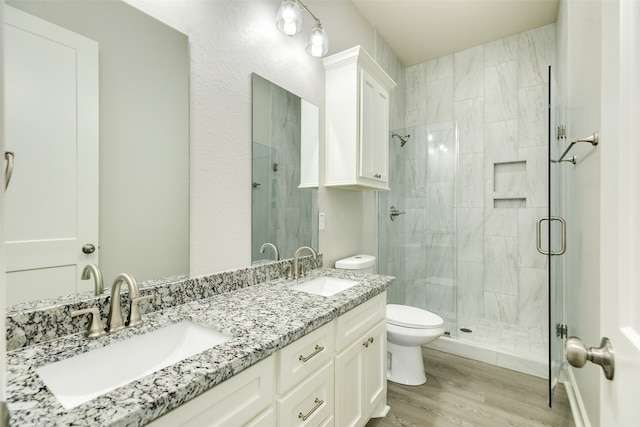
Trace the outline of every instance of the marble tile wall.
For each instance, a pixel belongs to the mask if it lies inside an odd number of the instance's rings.
[[[400,206],[404,197],[404,171],[405,153],[396,139],[390,137],[389,166],[389,175],[390,185],[395,191],[377,193],[379,210],[377,219],[378,225],[378,271],[396,276],[396,285],[388,287],[388,302],[393,303],[404,303],[406,286],[404,256],[404,241],[406,222],[401,220],[391,221],[389,211],[391,206]],[[390,92],[390,128],[399,134],[406,135],[405,124],[405,69],[400,62],[397,56],[382,37],[376,32],[376,43],[375,58],[378,63],[396,83],[397,87]]]
[[[311,221],[313,204],[312,200],[316,190],[310,189],[298,189],[296,183],[300,184],[301,122],[301,98],[279,87],[272,85],[272,117],[271,144],[278,157],[273,161],[277,166],[273,168],[272,179],[273,202],[275,210],[274,221],[275,238],[282,257],[292,257],[296,249],[302,245],[317,247],[312,241],[312,228],[317,222]]]
[[[555,56],[555,25],[548,25],[410,67],[405,69],[405,128],[395,132],[413,135],[403,149],[398,149],[400,143],[391,141],[391,192],[380,196],[382,213],[391,203],[407,213],[401,221],[381,223],[381,246],[390,243],[381,259],[383,273],[396,275],[399,279],[393,295],[397,302],[423,307],[441,314],[444,318],[484,319],[523,328],[546,326],[547,295],[546,288],[547,259],[535,250],[535,220],[547,212],[547,120],[548,66],[553,64]]]

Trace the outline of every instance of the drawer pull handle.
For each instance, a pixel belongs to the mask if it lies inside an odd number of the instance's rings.
[[[305,363],[325,349],[324,348],[323,346],[316,345],[314,349],[315,351],[306,357],[302,355],[299,356],[299,360]]]
[[[318,408],[324,404],[324,400],[321,400],[317,398],[315,398],[315,402],[314,400],[315,405],[306,415],[301,412],[300,412],[298,416],[302,421],[306,421]]]
[[[369,344],[373,343],[374,342],[374,338],[372,337],[370,337],[361,344],[367,348],[368,348]]]

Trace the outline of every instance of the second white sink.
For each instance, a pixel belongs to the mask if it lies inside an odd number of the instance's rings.
[[[354,286],[362,282],[345,279],[323,276],[292,286],[292,289],[313,294],[324,296],[331,296]]]
[[[38,368],[35,370],[65,409],[71,409],[94,398],[215,346],[230,340],[231,336],[192,322],[187,320],[141,335]]]

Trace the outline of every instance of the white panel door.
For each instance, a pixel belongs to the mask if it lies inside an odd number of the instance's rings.
[[[79,281],[82,268],[89,263],[98,262],[98,43],[45,21],[7,6],[4,13],[5,59],[5,150],[15,152],[15,167],[4,201],[4,236],[6,244],[6,296],[9,304],[93,289],[93,281]],[[82,246],[88,243],[94,244],[96,251],[90,254],[83,253]]]
[[[615,353],[615,375],[613,381],[601,379],[601,407],[599,425],[623,427],[638,425],[637,405],[640,394],[640,216],[640,169],[637,164],[640,157],[640,132],[638,121],[640,110],[640,2],[623,0],[602,2],[602,127],[600,148],[602,153],[601,185],[602,189],[601,210],[601,334],[610,339]]]

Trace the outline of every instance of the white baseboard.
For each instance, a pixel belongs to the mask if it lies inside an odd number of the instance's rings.
[[[591,425],[582,399],[571,366],[568,366],[563,369],[563,381],[568,397],[570,404],[573,417],[576,427],[591,427]]]

